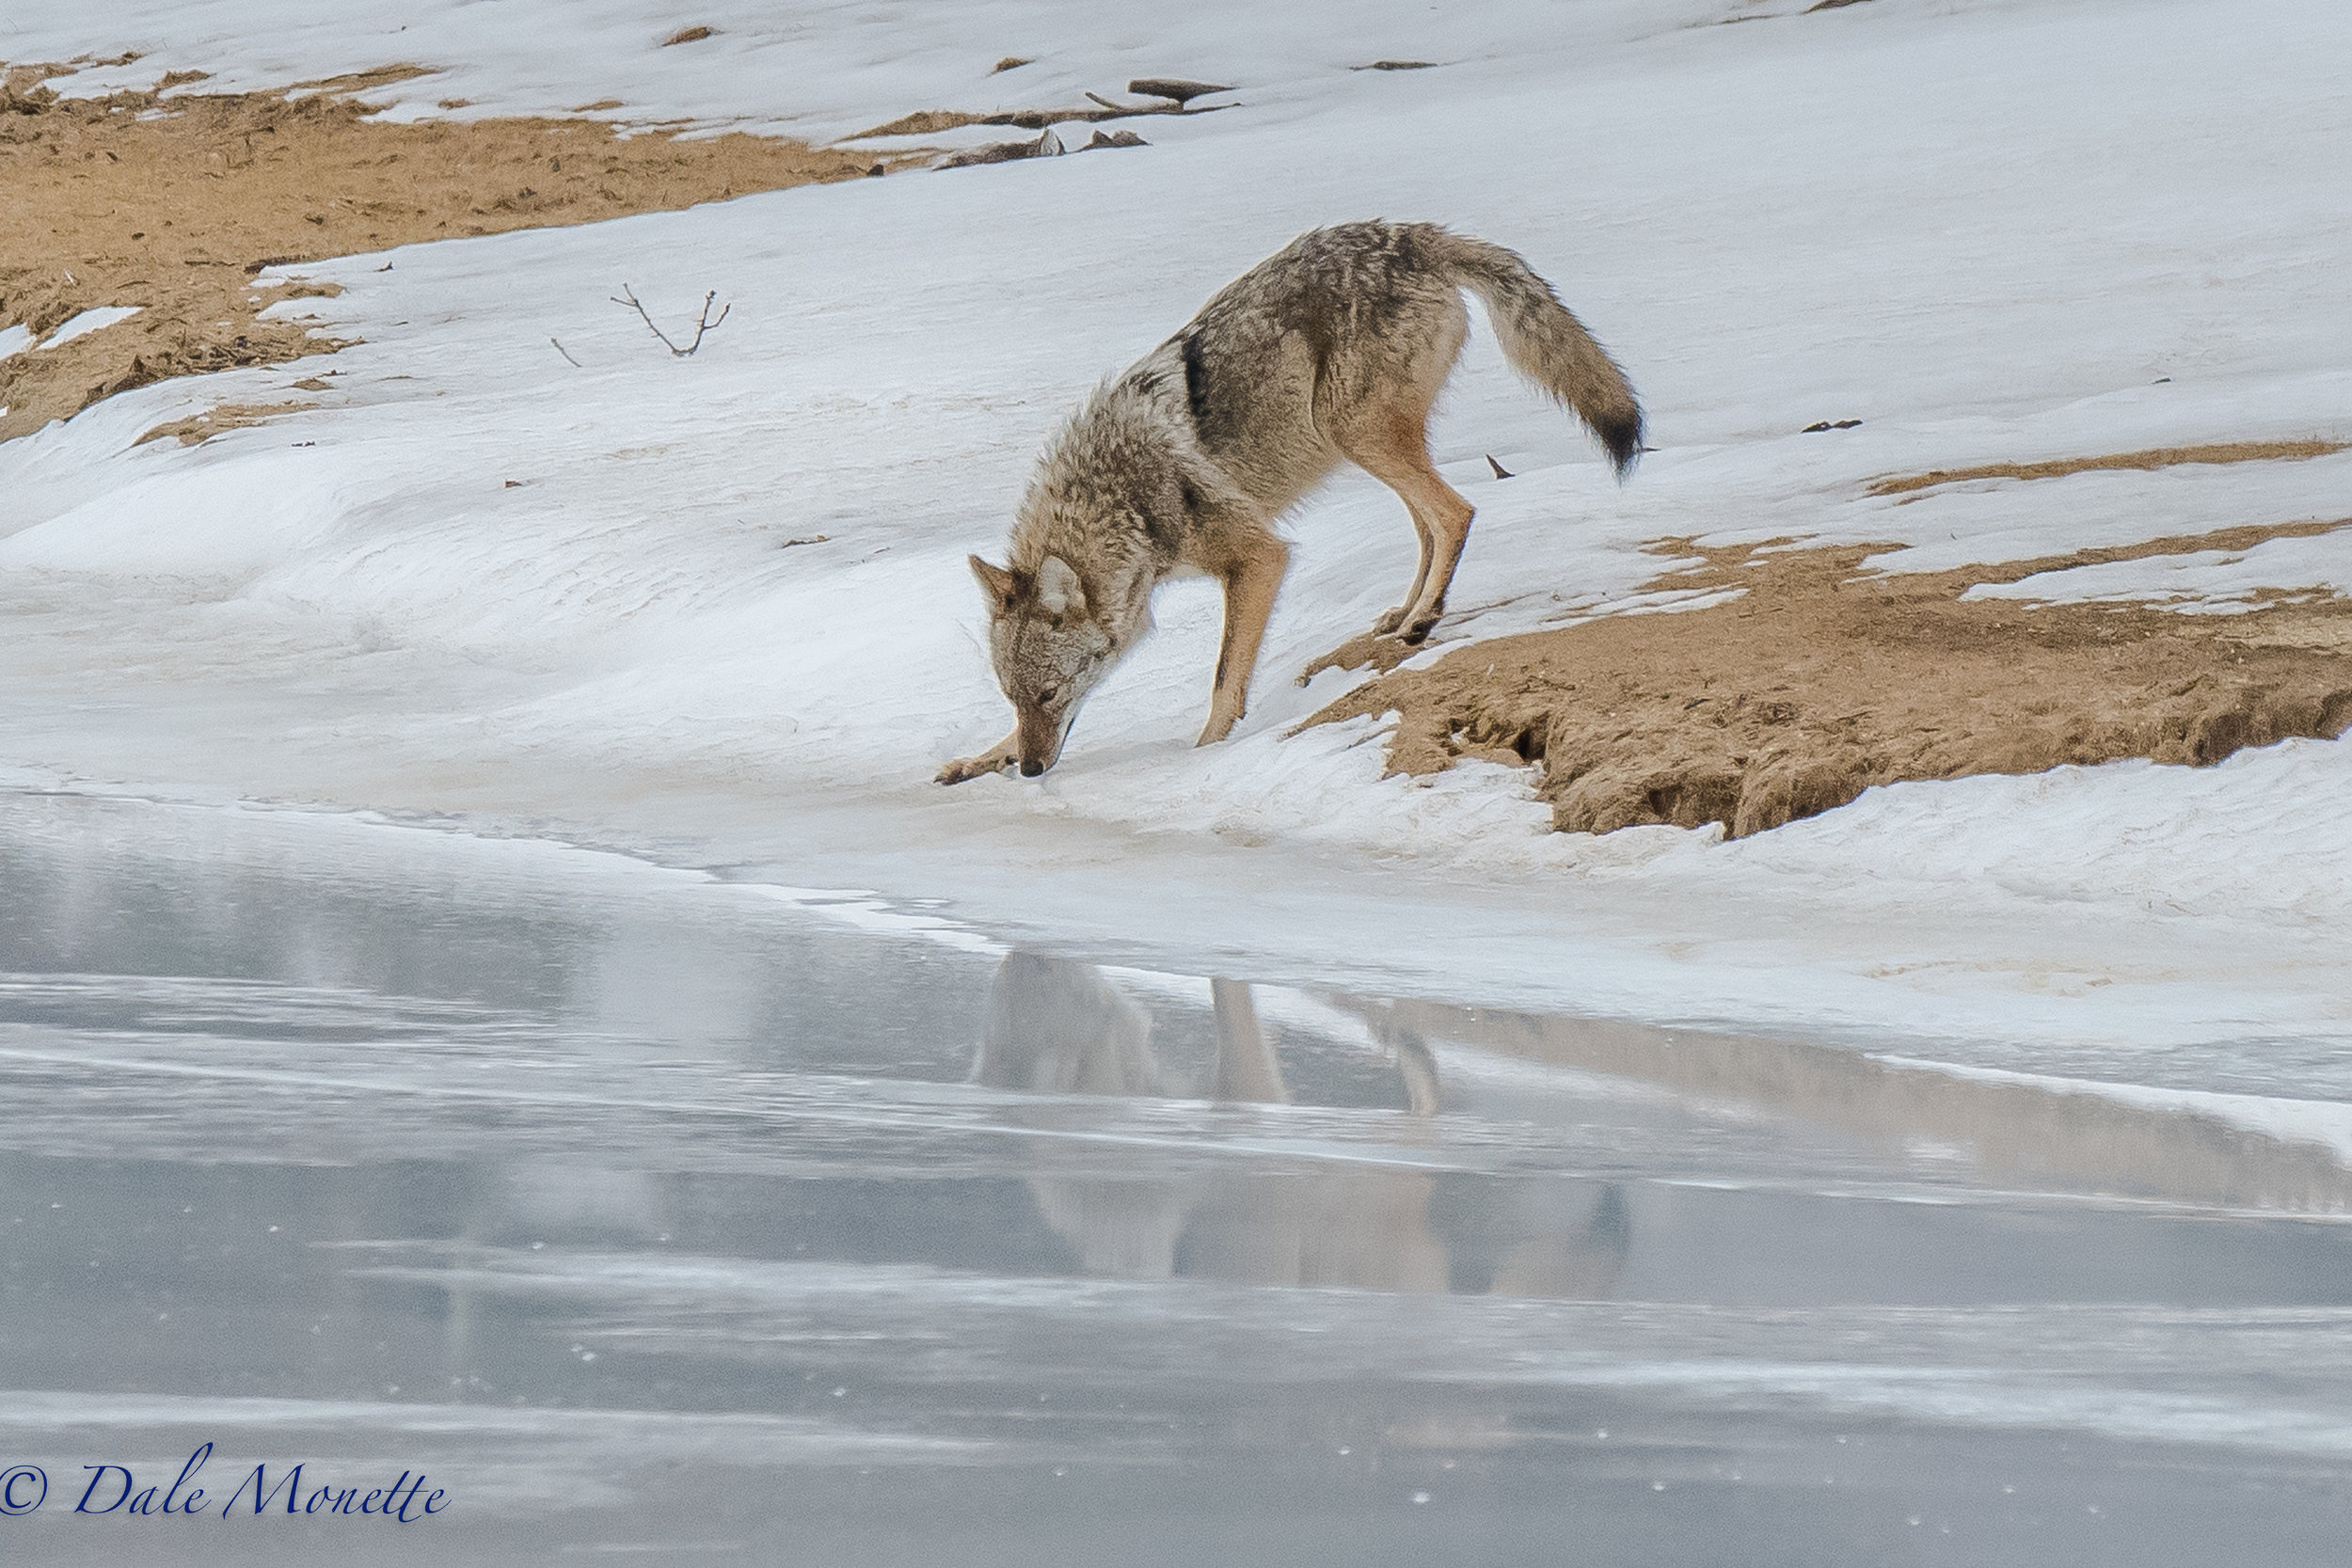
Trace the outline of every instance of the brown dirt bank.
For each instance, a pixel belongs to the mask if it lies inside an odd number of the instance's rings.
[[[2218,443],[2143,450],[2128,452],[2021,464],[2002,463],[1978,466],[1878,480],[1867,488],[1873,497],[1915,492],[1942,484],[1997,478],[2026,480],[2062,477],[2094,470],[2151,470],[2179,465],[2217,465],[2249,461],[2303,460],[2346,451],[2346,443],[2323,440],[2222,442]]]
[[[1968,588],[2074,566],[2210,549],[2243,550],[2265,539],[2352,529],[2349,519],[2246,528],[1953,572],[1856,576],[1859,562],[1899,546],[1698,548],[1682,539],[1651,546],[1682,559],[1651,589],[1745,589],[1740,597],[1691,611],[1603,617],[1550,631],[1475,642],[1419,672],[1392,667],[1413,649],[1377,649],[1390,672],[1318,712],[1309,724],[1397,710],[1402,720],[1388,750],[1390,772],[1438,772],[1464,755],[1535,765],[1557,830],[1602,832],[1638,824],[1722,822],[1737,837],[1846,804],[1871,784],[1985,773],[2024,773],[2133,756],[2197,766],[2290,736],[2334,737],[2352,723],[2352,600],[2280,595],[2242,615],[2188,615],[2141,608],[1961,599]],[[1376,651],[1360,639],[1332,657],[1360,664]]]
[[[27,433],[113,393],[174,375],[288,360],[342,346],[291,323],[257,320],[261,309],[305,289],[253,284],[262,267],[378,250],[419,241],[579,223],[869,173],[877,158],[739,133],[687,141],[662,132],[623,137],[603,121],[524,119],[387,125],[350,94],[427,71],[405,65],[303,87],[310,93],[188,94],[169,76],[153,90],[68,100],[42,83],[71,68],[22,65],[7,71],[0,103],[0,327],[24,323],[39,340],[82,310],[103,306],[141,306],[140,314],[51,349],[33,347],[0,361],[0,440]]]

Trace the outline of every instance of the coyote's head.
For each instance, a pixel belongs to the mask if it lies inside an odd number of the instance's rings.
[[[1058,557],[1048,556],[1033,574],[995,567],[974,556],[969,562],[991,603],[991,657],[1002,690],[1017,711],[1020,772],[1033,778],[1054,766],[1081,699],[1112,660],[1114,640],[1090,609],[1077,573]]]

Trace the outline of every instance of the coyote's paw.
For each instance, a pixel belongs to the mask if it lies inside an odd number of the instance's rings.
[[[1394,632],[1405,621],[1408,607],[1397,607],[1384,612],[1376,618],[1373,626],[1373,635],[1385,636]]]
[[[951,785],[991,773],[1001,771],[1011,765],[1011,758],[992,752],[977,756],[952,760],[942,767],[936,774],[934,783],[944,785]]]

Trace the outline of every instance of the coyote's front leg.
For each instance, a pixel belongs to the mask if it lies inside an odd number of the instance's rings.
[[[953,760],[944,765],[935,776],[935,784],[950,785],[1013,767],[1019,759],[1019,733],[1018,727],[990,750],[974,756]]]

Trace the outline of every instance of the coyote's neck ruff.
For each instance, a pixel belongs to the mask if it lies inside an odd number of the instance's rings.
[[[1437,474],[1426,451],[1426,420],[1468,334],[1463,288],[1481,295],[1510,364],[1577,414],[1604,444],[1623,478],[1640,452],[1644,418],[1624,374],[1540,277],[1511,251],[1430,225],[1372,221],[1310,231],[1220,291],[1185,327],[1093,395],[1051,444],[1020,506],[1004,568],[970,560],[990,602],[992,662],[1018,718],[1014,731],[986,753],[947,763],[937,777],[949,784],[1013,766],[1032,777],[1053,766],[1085,692],[1149,629],[1152,589],[1178,571],[1203,571],[1224,584],[1226,620],[1204,744],[1223,739],[1244,714],[1250,675],[1289,553],[1271,523],[1345,458],[1380,479],[1402,498],[1421,540],[1419,564],[1401,606],[1378,618],[1374,631],[1419,643],[1439,618],[1474,510]]]

